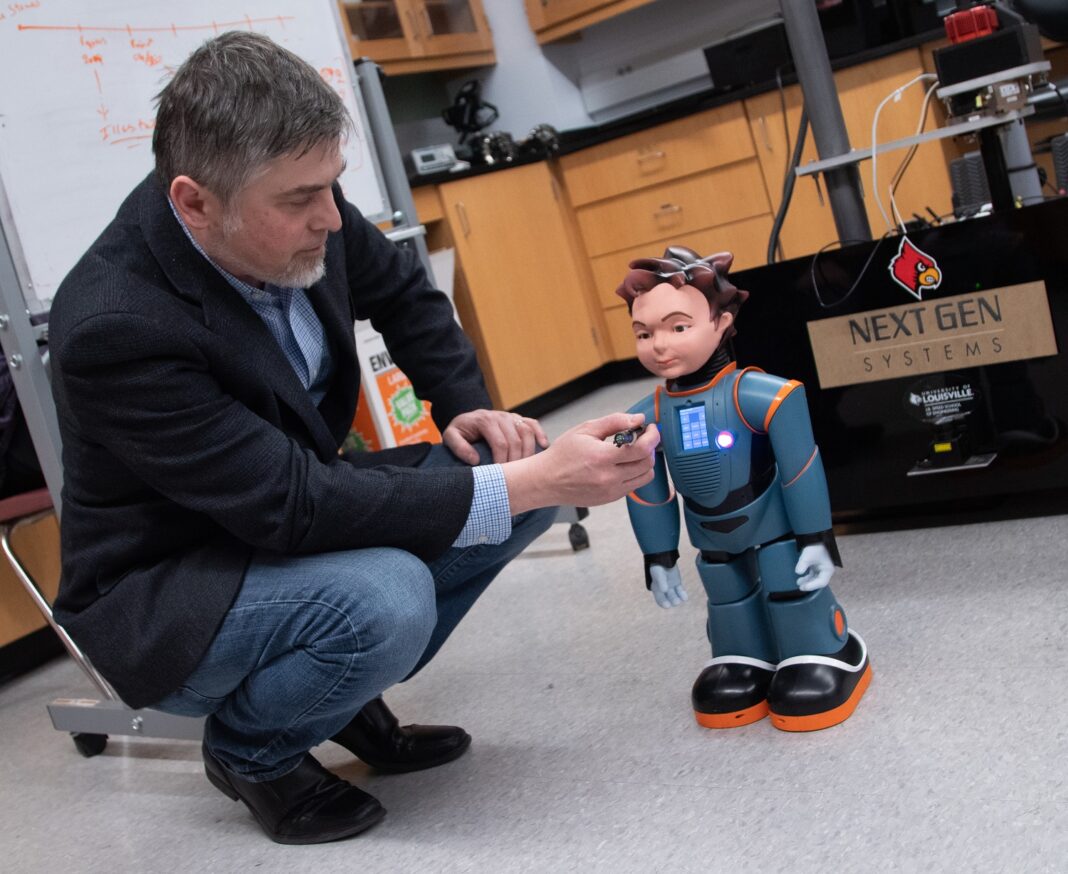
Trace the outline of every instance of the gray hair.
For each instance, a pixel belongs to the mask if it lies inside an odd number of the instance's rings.
[[[324,143],[341,140],[351,129],[352,121],[341,98],[308,63],[265,36],[250,32],[230,31],[208,41],[191,54],[156,98],[158,106],[153,141],[156,174],[165,191],[176,176],[186,174],[213,192],[227,206],[265,163],[287,154],[299,156]]]

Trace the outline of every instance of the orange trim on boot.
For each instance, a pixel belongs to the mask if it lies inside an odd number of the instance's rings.
[[[820,730],[842,723],[851,716],[871,681],[872,669],[869,663],[849,698],[843,704],[821,713],[801,716],[789,716],[770,713],[772,723],[775,728],[786,731],[800,732]]]
[[[696,721],[703,727],[713,729],[727,729],[747,725],[763,719],[769,712],[767,701],[763,701],[746,709],[727,713],[711,714],[695,711]]]

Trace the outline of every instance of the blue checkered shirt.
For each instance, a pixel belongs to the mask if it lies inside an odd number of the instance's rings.
[[[168,200],[176,219],[195,249],[211,264],[257,313],[280,346],[304,387],[308,390],[314,403],[318,405],[325,395],[332,362],[323,327],[304,289],[279,287],[266,283],[261,290],[235,277],[212,260],[191,234],[172,202]],[[462,548],[476,545],[501,543],[511,535],[510,507],[503,472],[498,464],[475,466],[474,471],[474,492],[468,520],[452,546]]]

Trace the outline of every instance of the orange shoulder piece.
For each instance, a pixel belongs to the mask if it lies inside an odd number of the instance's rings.
[[[763,427],[765,432],[767,432],[774,414],[789,395],[797,388],[804,384],[796,380],[791,380],[781,387],[772,400],[765,418]]]
[[[733,399],[736,410],[741,421],[748,429],[754,433],[761,433],[749,423],[742,412],[740,406],[738,399],[738,391],[741,380],[746,373],[751,371],[763,373],[763,369],[756,367],[747,367],[739,371],[733,386]]]

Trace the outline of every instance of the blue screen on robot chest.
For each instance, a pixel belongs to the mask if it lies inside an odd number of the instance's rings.
[[[683,452],[706,450],[710,447],[704,403],[677,408],[681,447]]]

